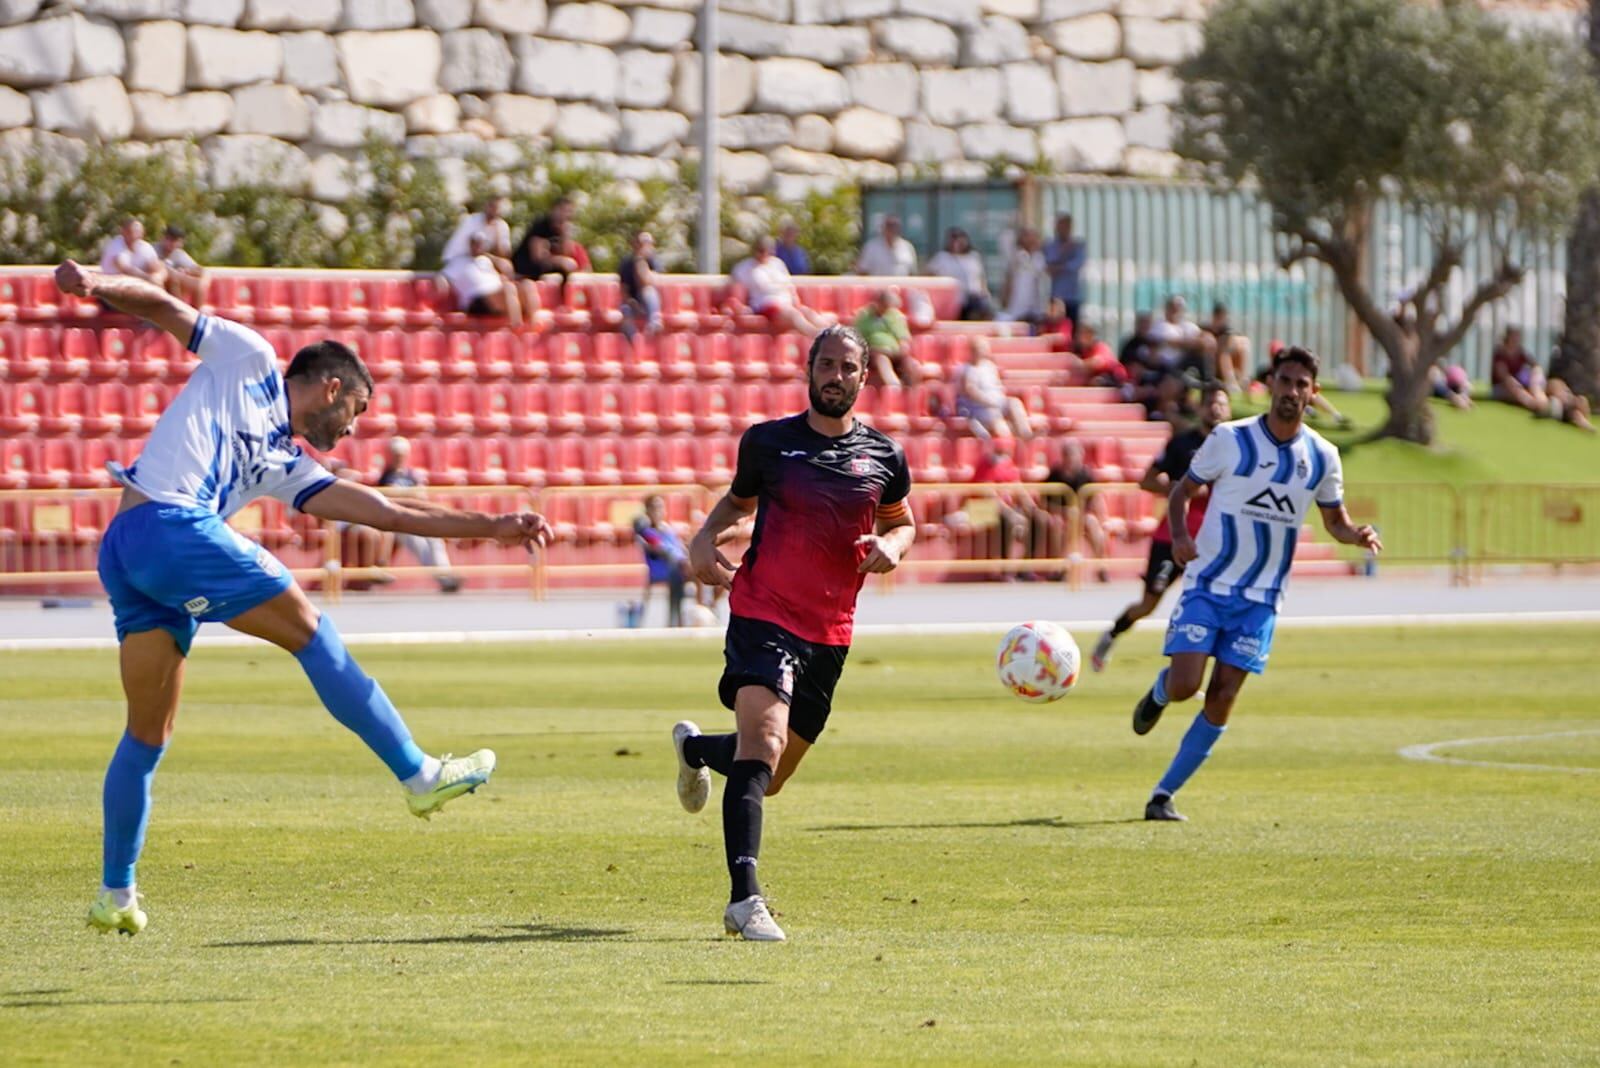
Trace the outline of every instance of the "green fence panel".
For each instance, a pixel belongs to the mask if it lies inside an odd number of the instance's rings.
[[[1022,188],[1012,181],[972,184],[915,183],[891,186],[867,186],[862,195],[863,235],[876,236],[884,216],[896,215],[901,219],[906,238],[914,244],[922,264],[943,247],[945,234],[952,227],[962,228],[970,235],[975,249],[983,256],[992,293],[1001,294],[1006,271],[1006,256],[1014,246],[1015,232],[1023,207]]]

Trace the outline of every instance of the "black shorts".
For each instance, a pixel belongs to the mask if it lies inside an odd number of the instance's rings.
[[[1172,553],[1172,542],[1152,540],[1147,566],[1144,576],[1144,583],[1147,593],[1159,597],[1165,593],[1172,583],[1182,576],[1184,568],[1174,560]]]
[[[490,303],[488,298],[483,296],[474,297],[464,310],[466,315],[474,317],[488,317],[500,314]]]
[[[815,743],[825,726],[830,713],[834,692],[850,647],[811,643],[772,623],[732,615],[727,628],[725,644],[725,669],[719,684],[719,697],[726,708],[734,709],[738,690],[752,684],[772,689],[790,708],[789,728],[809,743]]]

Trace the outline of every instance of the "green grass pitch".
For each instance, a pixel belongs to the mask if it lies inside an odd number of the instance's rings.
[[[1179,707],[1145,740],[1131,734],[1126,716],[1158,664],[1154,632],[1127,639],[1113,668],[1055,706],[1026,706],[998,690],[989,638],[862,639],[847,666],[833,723],[794,781],[768,807],[762,873],[790,943],[752,946],[720,936],[725,890],[718,802],[690,817],[675,802],[669,725],[686,714],[715,729],[729,722],[712,697],[721,652],[716,642],[366,648],[358,651],[432,750],[493,745],[502,763],[490,787],[426,824],[412,819],[380,764],[320,710],[291,658],[268,648],[197,651],[175,741],[161,769],[141,881],[152,926],[135,940],[93,935],[81,922],[99,875],[101,773],[122,724],[113,653],[0,654],[0,1059],[13,1064],[594,1063],[598,1064],[821,1063],[1200,1065],[1594,1064],[1600,1053],[1598,865],[1600,762],[1594,627],[1284,630],[1267,676],[1248,684],[1233,726],[1180,801],[1191,823],[1159,826],[1137,820],[1194,707]],[[1441,749],[1441,756],[1578,769],[1552,772],[1416,763],[1396,755],[1407,744],[1596,729],[1598,733]]]

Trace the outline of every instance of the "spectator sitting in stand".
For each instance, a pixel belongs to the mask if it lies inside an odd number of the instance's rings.
[[[874,293],[872,301],[862,308],[854,320],[854,327],[867,341],[871,376],[882,386],[915,386],[921,381],[921,369],[911,352],[911,332],[906,319],[900,310],[898,297],[892,289],[880,289]]]
[[[799,303],[794,286],[787,269],[775,254],[776,241],[770,236],[763,236],[757,240],[752,256],[736,265],[731,278],[746,290],[748,305],[754,313],[764,316],[780,330],[792,330],[809,339],[837,320],[833,317],[808,309]]]
[[[958,370],[955,381],[957,415],[966,419],[974,435],[983,438],[1015,437],[1025,440],[1032,439],[1033,433],[1028,414],[1020,400],[1007,394],[985,337],[973,337],[970,361]]]
[[[1464,368],[1458,365],[1443,367],[1436,364],[1429,367],[1429,376],[1431,392],[1434,397],[1448,401],[1452,406],[1460,410],[1468,410],[1473,407],[1471,382]]]
[[[973,249],[968,234],[960,228],[952,228],[947,234],[945,248],[930,259],[927,265],[928,273],[952,278],[958,283],[961,303],[959,317],[963,320],[989,320],[994,318],[994,308],[987,284],[985,269],[981,255]]]
[[[1059,461],[1047,472],[1046,481],[1066,485],[1075,497],[1070,501],[1059,495],[1050,496],[1050,503],[1056,503],[1062,513],[1066,512],[1066,506],[1074,501],[1078,504],[1084,534],[1094,560],[1103,561],[1110,557],[1106,527],[1106,513],[1105,496],[1101,494],[1090,495],[1085,499],[1084,490],[1095,480],[1091,471],[1087,468],[1083,443],[1075,438],[1062,439]],[[1096,569],[1097,580],[1102,583],[1109,582],[1109,570],[1101,562]]]
[[[916,274],[917,256],[915,248],[903,235],[900,218],[890,215],[883,219],[879,236],[872,238],[864,244],[855,265],[855,273],[872,276],[901,277]]]
[[[585,246],[578,241],[575,222],[570,218],[559,224],[555,249],[558,255],[571,259],[575,266],[575,273],[587,273],[593,270],[591,258]]]
[[[791,275],[808,275],[812,272],[808,253],[799,243],[800,227],[791,219],[784,219],[780,229],[780,236],[775,249],[775,254],[784,264]]]
[[[1249,338],[1233,329],[1230,323],[1226,306],[1219,302],[1213,305],[1211,320],[1204,329],[1213,339],[1217,376],[1230,393],[1238,393],[1243,389],[1250,371],[1251,357],[1251,343]]]
[[[1062,214],[1056,218],[1054,239],[1043,249],[1050,281],[1050,297],[1064,301],[1067,317],[1075,323],[1080,316],[1081,306],[1081,272],[1086,259],[1085,244],[1074,237],[1073,217],[1069,214]]]
[[[1050,338],[1053,349],[1061,351],[1071,351],[1074,337],[1074,323],[1066,315],[1065,303],[1058,298],[1051,298],[1045,313],[1036,326],[1036,336]]]
[[[623,258],[618,265],[618,276],[624,300],[622,330],[630,338],[642,328],[649,336],[659,333],[662,328],[662,301],[656,285],[656,276],[661,268],[656,257],[653,235],[642,230],[633,236],[630,254]]]
[[[634,520],[633,527],[635,541],[643,553],[647,570],[642,600],[648,606],[651,588],[658,584],[666,584],[668,593],[668,626],[683,627],[683,603],[688,575],[687,564],[688,554],[680,536],[667,520],[664,499],[659,495],[652,495],[645,500],[645,513]]]
[[[407,465],[411,450],[410,442],[405,437],[395,436],[388,443],[384,467],[377,480],[378,486],[396,489],[417,489],[423,485],[423,479]],[[445,544],[441,539],[396,532],[392,536],[394,546],[411,552],[423,567],[449,569],[450,562]],[[433,577],[441,592],[452,595],[462,587],[462,580],[458,577],[442,570],[434,573]],[[386,552],[384,564],[390,563],[390,554]]]
[[[470,269],[463,264],[473,257],[473,235],[482,235],[485,240],[483,253],[490,257],[498,272],[515,283],[519,314],[530,316],[539,307],[537,288],[532,280],[517,281],[515,268],[511,264],[511,234],[505,215],[509,202],[504,196],[490,195],[483,200],[480,211],[463,216],[447,241],[441,255],[444,273],[448,279],[453,269],[466,274]]]
[[[536,281],[551,273],[561,277],[561,291],[564,300],[568,276],[580,270],[578,259],[561,251],[567,226],[571,221],[575,208],[571,197],[563,195],[552,204],[549,212],[533,221],[514,250],[511,260],[517,277]]]
[[[1201,330],[1199,326],[1186,316],[1186,301],[1180,296],[1173,295],[1166,301],[1163,318],[1151,324],[1147,335],[1154,348],[1155,359],[1162,371],[1180,373],[1191,370],[1198,381],[1214,377],[1208,372],[1214,350],[1214,343],[1210,335]]]
[[[118,234],[109,240],[103,250],[100,262],[101,272],[109,274],[122,274],[140,278],[159,286],[164,286],[167,270],[155,248],[145,239],[143,223],[136,218],[128,217],[122,221]]]
[[[1588,398],[1572,389],[1561,377],[1550,377],[1545,385],[1548,404],[1547,414],[1553,419],[1566,422],[1592,433],[1595,429],[1591,422],[1591,408]],[[1563,338],[1557,337],[1552,355],[1552,359],[1562,351]]]
[[[203,272],[200,266],[184,249],[185,233],[179,226],[169,224],[156,244],[156,252],[166,270],[165,288],[169,293],[198,308],[203,304],[204,282]]]
[[[484,232],[477,232],[470,235],[467,255],[456,257],[446,263],[441,272],[453,293],[458,310],[475,317],[505,317],[513,328],[523,322],[517,283],[511,278],[512,268],[508,261],[494,257],[489,252],[489,238]]]
[[[1052,519],[1022,485],[1024,478],[1012,455],[1014,442],[1006,438],[996,438],[987,442],[974,468],[971,483],[1001,485],[1017,484],[1015,490],[994,490],[998,513],[999,541],[997,557],[1003,560],[1012,559],[1020,543],[1023,558],[1053,557],[1056,553]],[[1006,579],[1034,576],[1005,572]]]
[[[1048,275],[1039,233],[1031,228],[1023,228],[1017,233],[1016,247],[1009,258],[1005,289],[1005,308],[996,318],[1002,321],[1018,321],[1037,324],[1045,317],[1045,298]]]
[[[1121,363],[1108,344],[1099,338],[1095,326],[1085,322],[1077,325],[1072,352],[1077,356],[1089,384],[1096,386],[1122,387],[1129,381],[1127,368]]]

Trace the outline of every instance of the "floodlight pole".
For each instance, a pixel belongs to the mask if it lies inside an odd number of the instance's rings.
[[[718,177],[718,150],[717,65],[719,40],[717,28],[717,0],[703,0],[700,22],[701,38],[699,43],[702,63],[699,194],[700,208],[697,268],[701,274],[720,274],[720,191]]]

